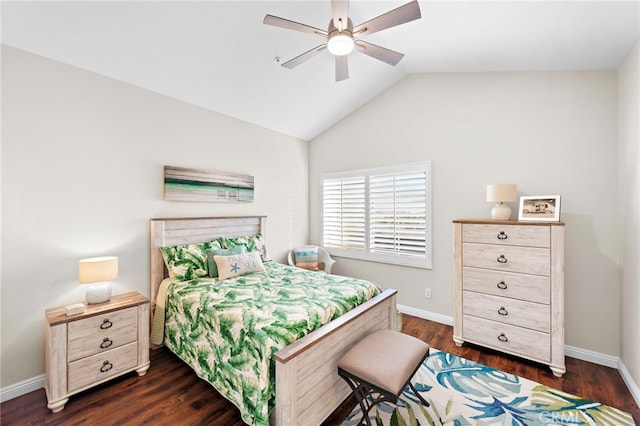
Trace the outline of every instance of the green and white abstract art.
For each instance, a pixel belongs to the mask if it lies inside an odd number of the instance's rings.
[[[221,172],[184,168],[169,166],[164,166],[164,200],[171,201],[227,202],[252,202],[254,198],[254,177],[252,176]]]

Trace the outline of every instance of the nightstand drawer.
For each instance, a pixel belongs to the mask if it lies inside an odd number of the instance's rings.
[[[468,266],[513,272],[517,272],[529,274],[550,276],[550,250],[546,248],[506,246],[472,243],[464,243],[462,246],[462,262],[463,266]]]
[[[548,333],[550,330],[550,305],[540,304],[502,297],[477,293],[469,291],[463,291],[463,309],[466,314],[516,326],[523,327]]]
[[[138,336],[137,322],[124,326],[114,330],[110,329],[100,333],[97,333],[84,339],[69,341],[68,356],[68,360],[73,361],[91,355],[113,349],[128,343],[136,341]]]
[[[491,270],[471,267],[463,267],[463,289],[489,294],[546,304],[550,304],[550,278],[545,276],[534,275]]]
[[[68,391],[71,392],[100,382],[129,369],[136,367],[137,363],[138,342],[133,342],[115,349],[88,357],[69,363],[68,370]]]
[[[549,362],[551,353],[550,336],[549,334],[470,316],[464,314],[463,319],[463,338],[468,341],[482,345],[505,352],[517,355],[526,354],[527,358],[543,362]]]
[[[462,231],[462,242],[468,242],[507,245],[550,248],[550,227],[542,226],[508,225],[480,224],[464,224]]]
[[[69,322],[68,327],[68,338],[69,342],[95,336],[97,338],[98,335],[102,336],[100,340],[110,334],[119,329],[131,327],[137,325],[137,307],[129,308],[103,314],[86,318],[81,320]]]

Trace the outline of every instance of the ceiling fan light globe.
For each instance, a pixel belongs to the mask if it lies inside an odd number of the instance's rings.
[[[353,38],[350,34],[342,33],[338,33],[329,37],[327,44],[327,48],[329,52],[336,56],[342,56],[347,55],[353,51],[355,44]]]

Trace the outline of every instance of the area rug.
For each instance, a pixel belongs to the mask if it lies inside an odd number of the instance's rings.
[[[631,414],[605,405],[562,392],[527,379],[503,372],[445,352],[432,349],[430,354],[412,380],[417,391],[430,403],[429,407],[422,406],[408,386],[404,391],[397,404],[380,403],[369,412],[372,425],[380,426],[473,425],[613,425],[635,425]],[[362,418],[361,408],[357,405],[341,426],[356,426]]]

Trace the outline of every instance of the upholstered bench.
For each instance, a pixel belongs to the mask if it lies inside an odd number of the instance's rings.
[[[420,340],[394,330],[378,330],[366,336],[345,353],[338,363],[338,374],[345,380],[352,390],[363,412],[363,418],[359,424],[371,425],[368,414],[372,407],[381,402],[385,401],[395,404],[404,388],[408,385],[422,403],[426,406],[430,406],[417,391],[410,380],[419,368],[429,353],[429,345]]]

